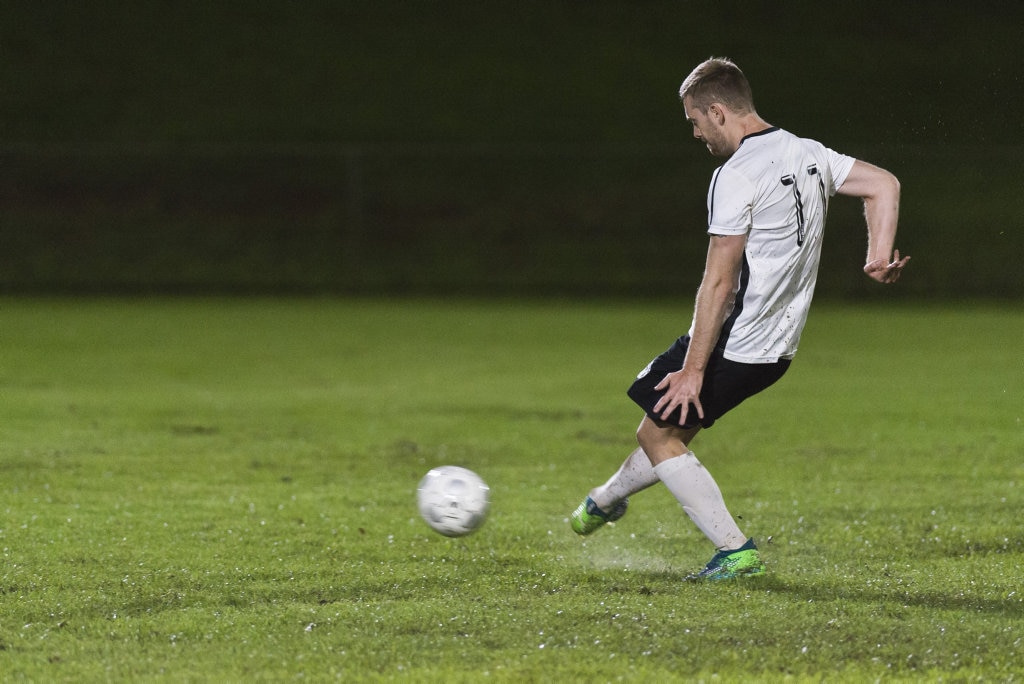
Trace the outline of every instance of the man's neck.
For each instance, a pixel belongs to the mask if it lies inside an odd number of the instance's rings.
[[[759,116],[755,111],[740,118],[737,123],[744,129],[744,136],[760,132],[772,126]]]
[[[733,153],[737,150],[744,139],[749,136],[762,132],[771,128],[771,125],[765,121],[755,112],[741,117],[736,120],[732,138],[733,148]]]

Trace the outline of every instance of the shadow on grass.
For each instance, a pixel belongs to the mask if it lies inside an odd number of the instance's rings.
[[[794,581],[783,577],[769,575],[746,584],[750,588],[756,587],[766,592],[776,592],[790,595],[802,601],[829,602],[853,602],[876,605],[880,603],[889,603],[910,607],[992,614],[1015,619],[1024,618],[1024,596],[1014,594],[1001,599],[979,596],[973,593],[978,590],[973,587],[950,586],[948,591],[924,590],[908,585],[883,586],[879,585],[862,586],[840,583],[830,584]]]
[[[813,578],[803,581],[773,573],[726,582],[686,582],[682,573],[670,570],[632,572],[630,576],[613,579],[600,575],[590,575],[580,584],[591,590],[612,594],[654,595],[659,594],[683,594],[690,592],[720,591],[724,594],[739,592],[750,593],[777,594],[791,597],[798,602],[833,603],[854,603],[870,606],[889,604],[896,606],[989,614],[1014,619],[1024,618],[1024,592],[1013,592],[1002,598],[978,595],[984,588],[950,584],[948,590],[923,589],[884,576],[873,583],[866,577],[847,580]]]

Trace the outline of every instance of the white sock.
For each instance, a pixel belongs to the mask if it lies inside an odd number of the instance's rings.
[[[592,490],[589,495],[599,508],[607,512],[613,507],[615,503],[656,483],[659,479],[645,452],[638,447],[626,459],[618,471],[604,484]]]
[[[713,478],[691,451],[680,456],[668,459],[653,467],[654,472],[680,503],[688,516],[719,550],[737,549],[745,543],[746,539],[727,509],[720,490]]]

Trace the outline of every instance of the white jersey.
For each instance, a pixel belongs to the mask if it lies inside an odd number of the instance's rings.
[[[845,180],[856,159],[837,153],[812,140],[799,138],[777,127],[745,137],[737,151],[714,173],[708,196],[708,233],[715,235],[748,235],[735,304],[724,325],[717,345],[727,359],[745,363],[769,363],[794,356],[806,321],[815,286],[828,202]]]

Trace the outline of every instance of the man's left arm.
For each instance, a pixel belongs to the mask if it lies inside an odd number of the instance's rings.
[[[863,198],[865,217],[868,230],[868,250],[864,272],[870,277],[881,283],[892,283],[899,279],[902,270],[910,259],[909,255],[901,258],[898,250],[893,251],[899,213],[900,185],[898,180],[891,172],[857,159],[842,185],[837,190],[839,194]]]

